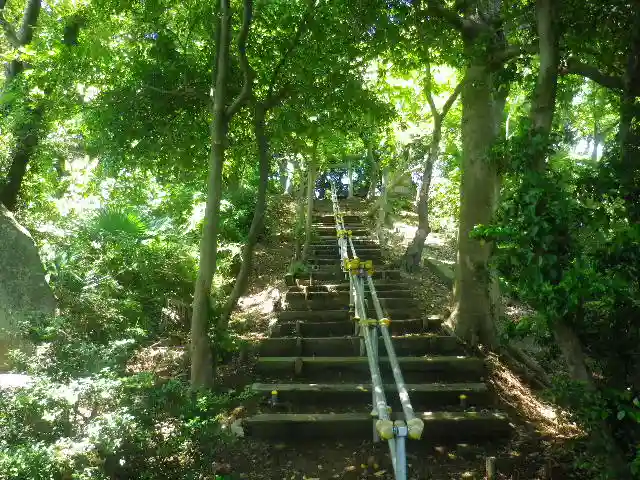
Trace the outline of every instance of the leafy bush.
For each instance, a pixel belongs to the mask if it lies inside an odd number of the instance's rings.
[[[635,396],[630,388],[640,377],[640,364],[633,354],[640,340],[640,331],[634,321],[640,314],[640,254],[637,247],[640,236],[640,227],[628,221],[623,192],[611,188],[606,162],[597,168],[577,163],[563,154],[552,156],[549,169],[543,173],[533,171],[528,167],[531,151],[522,147],[523,137],[511,143],[514,174],[506,178],[501,204],[495,225],[478,225],[471,235],[494,244],[494,263],[511,293],[532,307],[538,313],[523,322],[529,332],[549,339],[553,322],[562,321],[576,333],[587,356],[588,366],[596,376],[596,391],[588,392],[570,382],[561,382],[553,392],[554,396],[570,409],[572,418],[590,432],[597,432],[606,423],[636,471],[638,464],[636,445],[639,441],[634,403]],[[595,479],[598,471],[606,471],[601,453],[604,445],[592,445],[587,455],[577,457],[582,470]]]
[[[163,381],[150,374],[140,374],[122,378],[105,368],[101,373],[62,384],[39,376],[31,387],[4,391],[0,398],[0,470],[6,479],[31,479],[68,478],[87,479],[132,478],[149,479],[172,478],[198,478],[211,467],[215,443],[224,440],[218,419],[223,410],[243,398],[189,390],[187,385],[178,380]]]
[[[457,230],[459,214],[460,194],[460,187],[461,169],[455,168],[448,174],[447,178],[442,178],[432,184],[429,199],[429,222],[434,232],[443,233],[455,238]]]

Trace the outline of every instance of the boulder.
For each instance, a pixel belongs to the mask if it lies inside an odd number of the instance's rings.
[[[21,334],[20,326],[26,323],[33,322],[44,316],[55,315],[55,298],[45,278],[45,273],[34,241],[26,229],[19,224],[5,206],[0,203],[0,371],[6,371],[9,367],[7,354],[9,350],[17,348],[29,348],[29,343]]]

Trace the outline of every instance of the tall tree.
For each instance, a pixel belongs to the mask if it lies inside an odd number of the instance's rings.
[[[435,104],[432,92],[432,78],[430,64],[427,63],[427,70],[424,90],[433,120],[433,130],[427,155],[425,156],[417,204],[418,228],[413,239],[404,254],[403,265],[404,269],[411,272],[420,267],[424,244],[431,230],[429,223],[428,211],[429,207],[429,193],[434,165],[439,156],[443,122],[462,90],[463,82],[459,83],[446,101],[440,113]]]
[[[193,387],[201,387],[212,386],[214,379],[214,359],[209,338],[210,323],[213,318],[213,310],[210,299],[213,276],[216,272],[218,241],[218,227],[222,187],[222,171],[225,159],[229,122],[251,96],[252,81],[246,54],[246,45],[252,18],[252,0],[244,0],[242,27],[238,39],[238,49],[244,76],[243,88],[230,105],[228,105],[227,89],[231,38],[231,20],[232,14],[229,0],[220,0],[219,13],[215,76],[212,86],[213,97],[211,107],[211,144],[208,167],[207,198],[200,248],[199,270],[195,286],[191,324],[191,383]]]
[[[16,208],[18,197],[23,180],[27,170],[27,166],[37,147],[44,118],[44,104],[40,101],[33,106],[29,105],[26,109],[25,113],[20,116],[15,127],[15,134],[16,142],[10,154],[10,165],[6,180],[0,191],[0,200],[11,212]],[[7,0],[0,0],[0,22],[8,44],[16,50],[31,44],[41,9],[41,0],[28,0],[22,18],[20,28],[16,30],[14,26],[4,18],[4,11]],[[6,68],[5,90],[11,88],[16,79],[27,67],[23,61],[17,58],[10,61]]]
[[[253,130],[257,149],[259,164],[259,176],[257,198],[255,209],[247,239],[243,249],[242,262],[234,284],[233,289],[226,301],[218,324],[218,331],[221,332],[226,330],[232,312],[235,308],[240,297],[246,290],[252,265],[253,253],[264,224],[266,210],[268,182],[271,164],[270,157],[269,137],[266,128],[267,114],[290,95],[289,86],[278,87],[278,83],[282,81],[281,77],[287,61],[293,56],[301,41],[313,12],[314,2],[308,1],[307,6],[297,26],[290,42],[271,74],[264,98],[259,98],[254,89],[251,95],[250,103],[253,109]],[[244,69],[249,69],[250,65],[245,65]]]
[[[497,205],[500,180],[496,163],[490,159],[491,149],[500,131],[506,97],[504,85],[499,89],[498,74],[503,67],[502,62],[495,60],[504,56],[506,41],[504,33],[500,28],[501,22],[500,12],[502,4],[500,0],[476,0],[460,4],[462,16],[438,0],[429,0],[424,13],[443,19],[461,35],[464,53],[464,83],[462,89],[462,141],[463,145],[462,174],[460,192],[460,214],[458,238],[458,254],[452,313],[448,320],[457,335],[471,344],[483,343],[492,346],[496,344],[495,322],[499,315],[499,298],[497,281],[489,265],[490,245],[469,236],[476,225],[490,223]]]

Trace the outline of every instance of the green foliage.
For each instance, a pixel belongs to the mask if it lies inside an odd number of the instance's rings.
[[[510,144],[513,149],[509,154],[516,173],[506,178],[502,201],[495,225],[478,225],[471,235],[480,241],[492,242],[494,247],[494,263],[511,293],[534,309],[536,314],[508,328],[506,333],[533,334],[548,341],[554,322],[562,320],[577,334],[589,359],[589,365],[599,379],[596,392],[585,392],[583,388],[567,382],[560,383],[553,392],[557,400],[570,407],[570,416],[588,431],[601,428],[602,421],[610,425],[616,438],[629,456],[630,464],[637,465],[636,449],[627,447],[638,443],[637,415],[629,388],[637,377],[639,365],[629,354],[640,341],[640,332],[633,322],[640,312],[639,263],[637,243],[640,239],[640,227],[627,222],[622,193],[610,187],[607,162],[597,167],[580,163],[561,154],[552,155],[548,169],[543,173],[535,172],[528,166],[538,150],[551,147],[533,143],[533,148],[524,148],[521,137]],[[604,468],[603,457],[591,454],[579,457],[579,468],[595,478],[611,478],[594,476],[595,472]],[[603,445],[591,445],[595,452],[602,451]]]
[[[640,477],[640,447],[636,444],[628,444],[627,439],[634,434],[640,426],[640,398],[634,395],[631,388],[621,390],[605,388],[594,391],[586,389],[584,385],[564,377],[557,377],[552,388],[547,394],[550,400],[557,404],[568,408],[564,412],[566,419],[586,427],[587,431],[596,431],[602,428],[602,422],[605,421],[613,426],[621,443],[625,445],[625,450],[631,459],[630,464],[631,474],[636,478]],[[603,480],[611,478],[613,474],[602,467],[607,464],[607,456],[611,455],[611,445],[596,443],[587,456],[577,448],[575,452],[575,466],[583,477]]]
[[[445,177],[439,179],[432,184],[429,200],[429,222],[434,232],[444,233],[454,238],[457,234],[457,228],[459,215],[460,201],[460,195],[459,191],[460,187],[461,171],[459,168],[455,168]]]
[[[246,397],[244,393],[237,395],[195,392],[179,380],[162,380],[151,374],[141,374],[122,378],[106,369],[99,373],[65,383],[56,383],[44,377],[37,377],[32,386],[3,392],[0,398],[0,469],[7,480],[62,478],[92,479],[127,478],[153,479],[168,478],[199,478],[210,469],[215,442],[225,441],[218,418],[225,409]]]

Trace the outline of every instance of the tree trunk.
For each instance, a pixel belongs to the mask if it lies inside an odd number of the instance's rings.
[[[621,98],[621,107],[619,137],[621,153],[619,164],[619,178],[623,179],[623,189],[626,194],[626,206],[630,220],[634,223],[640,222],[640,105],[638,98],[640,94],[640,1],[636,0],[634,4],[635,12],[634,24],[631,44],[629,50],[626,75],[624,77],[624,88]]]
[[[230,31],[230,19],[231,15],[228,0],[221,0],[216,74],[212,109],[211,136],[211,145],[209,159],[207,187],[207,199],[200,248],[199,269],[195,286],[191,324],[191,385],[196,388],[212,386],[214,381],[214,357],[208,335],[213,312],[210,299],[212,282],[217,265],[218,227],[222,185],[222,172],[225,154],[225,146],[228,123],[226,116],[226,94],[229,53]]]
[[[418,228],[412,241],[409,245],[404,255],[403,264],[404,269],[408,272],[413,272],[419,269],[425,242],[431,230],[428,217],[429,191],[431,183],[434,164],[439,155],[439,148],[441,137],[442,118],[436,113],[434,116],[434,129],[428,154],[425,163],[420,186],[417,205],[418,223]]]
[[[312,153],[309,162],[307,174],[307,203],[305,234],[305,240],[302,255],[303,262],[307,262],[309,254],[309,250],[311,242],[313,217],[314,195],[315,190],[314,187],[316,175],[317,151],[318,139],[314,140]]]
[[[591,159],[594,164],[597,163],[598,159],[598,150],[600,139],[599,123],[597,117],[594,122],[594,129],[593,146],[592,150]]]
[[[373,199],[375,196],[378,182],[379,168],[379,164],[376,158],[372,142],[367,142],[367,154],[371,167],[370,187],[366,198]]]
[[[494,275],[489,266],[490,245],[468,236],[476,225],[489,224],[493,217],[498,200],[499,178],[495,163],[489,157],[490,150],[499,130],[499,121],[493,96],[494,92],[492,75],[487,66],[489,62],[487,58],[473,56],[473,49],[477,48],[473,38],[466,37],[465,46],[472,63],[467,66],[462,94],[463,108],[462,129],[463,151],[460,193],[460,214],[458,238],[458,253],[453,307],[449,322],[456,335],[473,345],[481,342],[493,348],[497,342],[495,324],[499,310],[499,299]]]
[[[30,108],[24,121],[20,123],[15,133],[16,143],[11,154],[11,163],[7,177],[0,193],[0,202],[4,204],[8,210],[15,211],[20,191],[28,164],[38,145],[45,112],[43,103],[39,103],[35,108]],[[15,28],[7,23],[4,30],[7,43],[17,49],[30,44],[33,38],[33,32],[38,20],[41,9],[41,0],[29,0],[24,11],[20,28]],[[25,68],[24,62],[15,58],[5,68],[5,88],[9,86]],[[5,2],[3,1],[0,5],[4,9]]]
[[[388,177],[388,169],[384,168],[382,172],[382,177],[381,194],[376,203],[378,203],[378,208],[376,226],[377,234],[380,246],[384,248],[386,237],[384,230],[386,220],[386,216],[388,193],[389,184]]]
[[[281,189],[284,195],[288,193],[288,161],[285,159],[281,159],[279,166],[279,181]]]
[[[350,157],[347,162],[348,174],[348,197],[349,199],[353,198],[354,191],[353,186],[353,176],[352,161]]]
[[[304,231],[305,217],[305,205],[304,201],[305,195],[305,176],[300,172],[298,183],[297,196],[296,203],[297,207],[295,233],[295,241],[294,256],[296,260],[301,261],[302,259],[302,244],[301,239]]]
[[[200,248],[199,270],[195,286],[191,324],[191,385],[195,388],[212,386],[214,382],[216,355],[212,350],[208,335],[210,324],[214,313],[211,304],[211,288],[217,265],[218,231],[220,204],[222,192],[222,177],[229,122],[251,95],[252,84],[251,73],[246,54],[246,44],[252,17],[252,0],[244,0],[242,26],[238,38],[239,59],[244,81],[241,92],[227,108],[227,79],[229,67],[229,48],[231,33],[231,12],[229,0],[220,0],[219,20],[217,33],[215,83],[211,89],[214,93],[210,131],[211,141],[207,187],[207,199]]]
[[[532,107],[532,114],[533,134],[541,136],[543,141],[533,143],[540,146],[535,156],[533,168],[539,171],[543,171],[545,167],[547,148],[555,109],[559,63],[559,40],[556,25],[555,0],[537,0],[536,12],[537,20],[537,27],[539,38],[539,51],[540,67]]]
[[[8,210],[14,211],[17,205],[20,191],[27,169],[28,163],[36,151],[39,141],[44,119],[44,105],[39,104],[27,114],[26,121],[19,127],[16,133],[16,144],[11,154],[11,163],[6,181],[0,193],[0,202],[4,204]]]
[[[225,304],[218,326],[218,332],[226,332],[230,316],[236,306],[238,300],[246,289],[252,265],[253,254],[259,235],[263,228],[266,209],[266,195],[268,184],[270,167],[268,142],[265,130],[265,107],[259,103],[254,106],[254,133],[258,149],[259,165],[259,179],[257,199],[253,217],[246,243],[243,252],[242,263],[232,291]]]

